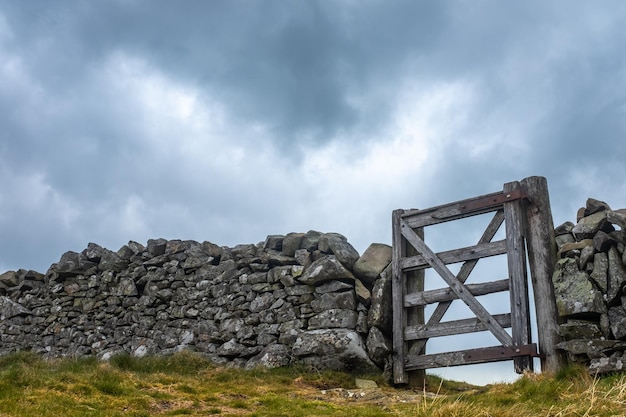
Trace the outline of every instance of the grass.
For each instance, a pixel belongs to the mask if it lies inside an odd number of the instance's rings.
[[[129,416],[133,417],[154,416],[361,416],[369,417],[390,416],[489,416],[512,417],[539,416],[621,416],[626,408],[626,375],[614,375],[599,379],[590,378],[583,369],[571,368],[555,376],[527,375],[512,383],[479,387],[428,376],[426,390],[399,389],[387,385],[378,377],[373,377],[381,388],[364,393],[354,387],[354,376],[339,372],[318,372],[303,368],[257,369],[249,371],[216,367],[200,356],[186,352],[167,357],[151,357],[139,359],[124,355],[115,357],[109,362],[100,362],[91,358],[48,361],[29,353],[20,353],[0,358],[0,417],[61,416]]]

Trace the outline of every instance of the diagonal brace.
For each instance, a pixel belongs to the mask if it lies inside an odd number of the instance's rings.
[[[512,338],[497,322],[489,313],[465,287],[458,279],[436,255],[413,230],[404,220],[400,219],[400,225],[401,233],[410,244],[417,249],[424,258],[444,280],[455,294],[465,303],[476,316],[504,346],[513,346]]]

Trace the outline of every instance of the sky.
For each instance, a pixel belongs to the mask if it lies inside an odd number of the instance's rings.
[[[206,240],[226,246],[263,241],[267,235],[313,230],[342,233],[361,254],[372,242],[391,243],[391,213],[396,208],[424,208],[501,190],[504,183],[535,175],[547,177],[555,226],[574,218],[589,196],[605,201],[614,209],[626,207],[626,30],[626,3],[619,1],[501,1],[263,0],[255,1],[39,0],[20,1],[0,0],[0,270],[32,269],[44,272],[67,251],[82,251],[90,241],[115,251],[130,240],[145,244],[151,238]]]

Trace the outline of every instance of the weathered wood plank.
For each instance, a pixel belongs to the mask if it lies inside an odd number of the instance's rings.
[[[476,245],[468,247],[447,251],[436,253],[437,257],[445,264],[450,264],[499,255],[507,253],[507,244],[506,239],[494,242],[480,243]],[[404,258],[401,264],[402,270],[410,270],[427,268],[431,265],[420,255]]]
[[[513,344],[511,336],[500,326],[497,323],[490,314],[463,285],[457,278],[422,240],[415,234],[410,226],[404,221],[400,219],[400,230],[405,239],[419,251],[434,269],[446,282],[450,287],[470,309],[487,327],[503,345],[508,346]]]
[[[427,369],[484,363],[509,360],[521,356],[537,356],[537,348],[536,344],[518,346],[497,346],[466,350],[408,357],[405,366],[407,370],[418,369]]]
[[[407,307],[421,306],[436,303],[458,299],[458,297],[448,286],[447,288],[410,293],[405,296],[404,302],[404,306]],[[498,292],[509,291],[509,279],[505,279],[491,282],[464,285],[465,287],[472,295],[477,296],[485,295]]]
[[[408,375],[405,369],[406,343],[403,336],[406,323],[403,301],[405,292],[403,273],[400,264],[403,254],[403,240],[400,228],[400,221],[403,210],[395,210],[392,214],[392,306],[393,323],[392,326],[393,348],[393,376],[395,384],[405,384],[409,382]]]
[[[504,221],[504,214],[503,210],[499,210],[495,214],[480,239],[478,243],[488,243],[495,235]],[[430,325],[435,324],[440,322],[452,303],[452,301],[444,301],[439,304],[429,318],[427,324]],[[476,265],[479,259],[467,261],[462,266],[456,278],[462,283],[466,281]],[[415,345],[425,345],[426,341],[425,340],[415,341]]]
[[[405,330],[405,339],[409,340],[426,339],[430,338],[485,331],[490,330],[481,321],[476,318],[465,319],[439,323],[432,325],[408,326]],[[507,328],[511,327],[511,313],[493,315],[494,320],[503,328]]]
[[[521,180],[521,186],[529,197],[525,208],[527,225],[526,230],[526,236],[528,244],[528,253],[532,284],[535,301],[536,316],[538,324],[538,336],[539,348],[542,355],[541,366],[543,372],[557,372],[565,366],[565,361],[563,355],[557,351],[556,346],[560,340],[558,333],[558,318],[552,278],[556,261],[556,247],[553,221],[551,211],[547,184],[547,180],[543,177],[531,177]]]
[[[441,223],[456,220],[463,218],[482,214],[497,210],[501,208],[503,203],[507,201],[512,201],[523,196],[518,193],[509,193],[498,192],[489,194],[434,207],[424,210],[408,210],[403,213],[402,218],[412,228],[417,228]]]
[[[525,345],[531,343],[530,323],[526,263],[526,253],[523,232],[523,216],[520,199],[504,204],[508,267],[510,283],[511,322],[513,345]],[[528,370],[533,371],[533,362],[531,357],[519,357],[514,360],[514,368],[518,374]],[[519,181],[504,184],[503,193],[509,193],[519,190]]]
[[[416,270],[411,272],[403,271],[405,283],[405,293],[420,292],[424,291],[425,270]],[[423,325],[425,322],[425,306],[416,306],[409,308],[405,308],[406,322],[407,327],[418,325]],[[425,370],[414,370],[409,373],[409,386],[419,388],[424,388],[426,375]],[[413,355],[424,354],[426,348],[423,344],[417,345],[411,341],[407,341],[407,355]],[[416,249],[411,245],[404,241],[403,253],[403,257],[416,255]],[[424,239],[424,228],[415,229],[415,232],[421,239]]]

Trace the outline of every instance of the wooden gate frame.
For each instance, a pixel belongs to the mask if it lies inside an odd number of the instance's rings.
[[[394,352],[393,365],[394,383],[401,384],[409,382],[409,373],[432,368],[510,360],[514,360],[516,372],[533,370],[533,356],[541,357],[542,371],[557,372],[564,364],[562,355],[555,350],[559,339],[555,298],[551,279],[556,258],[556,247],[546,179],[542,177],[530,177],[523,180],[505,184],[502,191],[423,210],[394,210],[392,218],[393,242],[392,279],[393,337]],[[424,242],[423,227],[496,211],[495,215],[477,245],[435,254]],[[489,330],[502,345],[497,346],[426,355],[425,348],[428,338]],[[464,285],[479,258],[507,254],[509,279],[485,283]],[[504,291],[510,291],[511,313],[492,315],[477,301],[476,296]],[[531,338],[526,261],[527,249],[538,324],[539,353]],[[461,299],[477,317],[441,323],[444,314],[454,299]],[[436,290],[424,291],[424,269],[432,267],[444,280],[449,287]],[[506,226],[506,240],[490,242],[504,221]],[[426,324],[424,316],[424,305],[439,303]],[[456,276],[445,265],[458,262],[465,262]],[[511,336],[503,329],[511,327]]]

